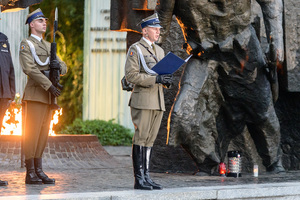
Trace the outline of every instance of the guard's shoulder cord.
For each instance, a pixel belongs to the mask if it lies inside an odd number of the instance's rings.
[[[36,53],[35,48],[31,41],[27,40],[26,40],[30,48],[32,55],[34,59],[40,66],[44,66],[48,65],[50,61],[50,57],[47,57],[46,61],[44,62],[42,62],[39,58]]]
[[[143,67],[147,74],[152,75],[156,75],[158,74],[154,71],[148,68],[148,67],[145,61],[144,57],[140,48],[138,45],[135,45],[141,61]],[[148,51],[152,54],[149,50]]]
[[[147,48],[144,44],[140,43],[153,57],[156,61],[158,64],[158,60],[156,56]]]

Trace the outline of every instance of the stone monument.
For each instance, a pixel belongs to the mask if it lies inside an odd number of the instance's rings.
[[[197,117],[192,117],[185,121],[187,129],[183,131],[185,135],[175,134],[170,134],[170,138],[168,138],[167,129],[174,130],[178,129],[177,124],[168,123],[168,120],[172,119],[170,114],[174,108],[172,106],[180,85],[180,80],[185,82],[185,77],[184,73],[188,66],[184,66],[174,74],[176,81],[172,90],[166,91],[166,106],[167,110],[164,116],[159,134],[155,144],[153,155],[153,170],[163,172],[186,172],[209,171],[215,170],[216,163],[222,161],[226,161],[226,156],[227,150],[241,150],[243,153],[243,170],[247,171],[251,171],[254,163],[258,164],[261,170],[266,169],[263,165],[263,159],[259,156],[258,149],[247,128],[243,129],[241,134],[227,140],[226,134],[232,134],[229,130],[224,136],[224,123],[226,126],[226,111],[222,105],[223,101],[220,88],[220,83],[218,79],[220,71],[214,70],[202,70],[203,73],[193,74],[197,78],[207,78],[201,94],[197,100],[197,102],[200,106],[195,115]],[[299,56],[299,45],[297,27],[299,27],[298,16],[299,6],[296,0],[284,1],[283,13],[285,20],[283,24],[285,35],[285,61],[278,70],[281,90],[278,101],[275,105],[276,112],[281,126],[281,144],[283,164],[286,169],[299,169],[299,159],[297,155],[300,150],[298,143],[300,139],[297,136],[300,132],[298,112],[300,106],[296,103],[300,100],[298,79],[299,73],[299,63],[297,59]],[[138,27],[135,26],[134,20],[139,21],[142,15],[150,15],[154,4],[149,1],[138,4],[143,6],[138,8],[136,0],[131,0],[123,1],[122,3],[112,0],[111,21],[117,21],[116,17],[124,20],[119,20],[119,27],[112,23],[111,30],[121,30],[126,31],[130,29],[130,32],[138,35]],[[167,19],[171,21],[170,27],[170,31],[162,45],[166,52],[171,51],[185,59],[188,54],[181,48],[183,44],[187,42],[187,36],[182,17],[178,15],[179,11],[172,11],[171,16]],[[252,0],[251,21],[254,24],[257,14],[260,18],[261,29],[255,29],[264,51],[267,51],[268,47],[263,25],[263,19],[260,8],[256,2]],[[220,12],[217,14],[224,12],[226,1],[212,1]],[[179,139],[176,148],[169,144],[175,144],[175,139]],[[190,143],[183,143],[180,139],[190,140]],[[193,139],[189,138],[192,134],[199,136]],[[160,0],[157,4],[169,2]],[[203,143],[202,138],[205,138],[207,142]],[[184,108],[181,112],[188,112]],[[245,1],[247,5],[251,1]],[[169,7],[174,6],[170,2]],[[285,23],[288,19],[290,23]],[[195,59],[195,63],[200,62]],[[168,139],[168,145],[165,144]],[[189,125],[194,122],[193,126]]]

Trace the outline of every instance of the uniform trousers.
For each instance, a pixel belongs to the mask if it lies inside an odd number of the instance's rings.
[[[41,158],[44,150],[46,146],[48,138],[48,134],[52,115],[52,111],[50,109],[50,105],[38,102],[30,101],[25,101],[24,112],[25,112],[24,119],[23,123],[25,123],[24,142],[24,150],[25,160],[33,158]]]
[[[3,120],[5,113],[9,106],[9,99],[7,98],[0,98],[0,134],[1,132],[1,131]]]
[[[135,133],[133,137],[133,144],[146,147],[152,147],[157,136],[160,126],[163,115],[163,111],[158,110],[154,110],[136,109],[132,107],[131,108],[131,113],[132,121],[135,127]]]

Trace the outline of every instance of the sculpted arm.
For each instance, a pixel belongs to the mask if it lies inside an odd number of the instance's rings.
[[[175,2],[175,0],[158,0],[156,10],[157,14],[158,12],[159,19],[161,23],[159,24],[163,27],[161,30],[160,37],[158,43],[162,43],[166,38],[169,32],[172,19]]]
[[[264,20],[268,42],[270,43],[270,38],[272,38],[272,41],[275,48],[274,50],[276,55],[279,62],[283,62],[284,58],[283,34],[283,17],[282,19],[283,11],[283,5],[282,0],[258,0],[256,1],[260,4],[263,14]]]

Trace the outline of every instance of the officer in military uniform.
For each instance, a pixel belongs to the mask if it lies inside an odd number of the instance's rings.
[[[9,46],[8,39],[6,35],[0,32],[0,134],[1,132],[2,122],[6,111],[9,106],[11,101],[14,100],[15,94],[15,76],[13,64],[12,60]],[[7,185],[7,181],[1,181],[0,179],[0,186],[2,186]]]
[[[42,10],[38,9],[28,15],[26,21],[30,28],[31,34],[29,38],[22,40],[20,48],[20,63],[25,74],[28,75],[28,81],[23,96],[25,117],[24,121],[25,125],[25,130],[24,149],[26,169],[26,175],[25,184],[54,184],[55,180],[48,177],[42,170],[42,155],[47,143],[49,128],[52,115],[52,111],[50,108],[51,98],[51,94],[57,97],[61,94],[60,90],[55,87],[47,77],[45,74],[49,69],[49,65],[51,44],[43,39],[43,35],[46,31],[46,26],[47,18],[43,15]],[[60,70],[62,75],[66,73],[67,69],[66,64],[58,58],[61,67]]]
[[[172,79],[172,75],[157,75],[151,68],[165,56],[164,52],[162,48],[154,43],[159,38],[161,26],[158,24],[160,23],[156,14],[154,14],[142,20],[140,24],[142,29],[142,38],[137,42],[130,46],[129,48],[125,65],[125,76],[128,82],[134,84],[134,88],[132,92],[129,104],[131,111],[132,120],[135,127],[135,133],[133,139],[132,156],[135,180],[134,189],[142,189],[147,190],[158,189],[162,189],[162,186],[152,181],[149,175],[149,166],[151,155],[152,147],[157,136],[165,108],[163,86],[168,87],[171,85]]]

